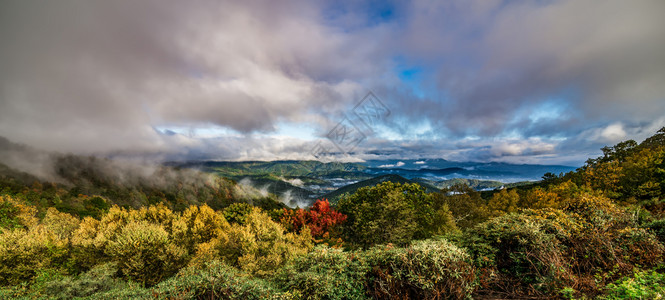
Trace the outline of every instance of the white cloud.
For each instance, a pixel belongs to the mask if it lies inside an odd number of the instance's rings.
[[[377,167],[381,168],[388,168],[401,167],[405,165],[405,163],[401,161],[398,162],[394,164],[384,164]]]

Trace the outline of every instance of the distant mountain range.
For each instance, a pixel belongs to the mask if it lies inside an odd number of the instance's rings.
[[[336,162],[326,163],[315,161],[267,161],[224,162],[214,161],[190,162],[175,162],[166,164],[182,168],[194,168],[232,179],[238,182],[276,195],[292,203],[296,202],[305,205],[317,198],[327,198],[334,202],[342,195],[364,186],[371,186],[387,180],[402,183],[419,183],[431,192],[460,182],[478,190],[493,189],[508,185],[519,185],[519,182],[539,181],[544,174],[549,172],[557,174],[575,170],[575,167],[556,165],[537,165],[500,163],[454,162],[443,159],[424,159],[422,160],[372,160],[360,163],[348,163]]]

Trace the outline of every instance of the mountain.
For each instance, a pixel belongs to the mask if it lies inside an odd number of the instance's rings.
[[[466,184],[477,190],[495,189],[515,183],[540,180],[543,174],[550,172],[556,174],[572,171],[575,167],[552,165],[533,165],[523,164],[519,165],[504,163],[455,162],[442,159],[425,159],[423,160],[374,160],[358,163],[303,161],[254,161],[234,162],[216,161],[172,162],[165,165],[181,168],[191,168],[218,175],[275,195],[299,206],[308,205],[315,199],[332,195],[335,199],[339,194],[338,190],[345,191],[344,187],[348,185],[372,183],[375,178],[391,178],[400,181],[416,182],[436,190],[460,183]],[[354,190],[352,185],[349,190]]]
[[[493,190],[499,188],[505,187],[506,188],[531,184],[534,182],[528,181],[524,181],[512,183],[505,183],[498,181],[473,179],[457,178],[438,181],[429,180],[424,178],[414,178],[413,181],[423,184],[427,184],[435,187],[441,189],[450,187],[454,185],[461,184],[467,185],[473,189],[481,191],[486,190]]]
[[[205,161],[201,162],[188,162],[184,163],[176,162],[166,163],[175,166],[192,168],[199,168],[204,171],[213,172],[225,177],[234,178],[239,178],[250,175],[261,175],[272,174],[277,176],[300,177],[329,177],[342,176],[346,177],[355,176],[364,176],[367,167],[356,163],[349,163],[333,162],[325,163],[317,161],[249,161],[237,162],[215,161]]]
[[[407,179],[401,176],[397,175],[389,174],[391,175],[384,175],[365,180],[352,184],[347,185],[336,190],[332,192],[322,195],[321,198],[327,199],[332,203],[337,203],[342,196],[346,194],[352,194],[357,190],[363,187],[374,186],[380,183],[388,181],[395,183],[405,184],[410,183],[416,183],[424,187],[427,192],[435,192],[439,190],[439,189],[431,185],[425,183],[421,183]]]
[[[409,179],[418,177],[430,180],[437,181],[460,178],[499,181],[505,183],[524,181],[531,181],[540,180],[544,173],[549,173],[558,174],[573,171],[577,168],[571,166],[555,165],[521,164],[515,164],[496,162],[456,162],[443,159],[430,159],[412,160],[370,160],[361,164],[367,167],[367,172],[375,175],[392,174],[398,174]]]

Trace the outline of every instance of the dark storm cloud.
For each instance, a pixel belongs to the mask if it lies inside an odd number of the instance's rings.
[[[8,0],[0,2],[0,136],[43,149],[89,153],[157,153],[170,157],[238,159],[305,158],[313,142],[269,135],[283,123],[295,122],[314,127],[322,136],[369,90],[373,90],[393,112],[386,126],[402,136],[402,140],[378,135],[358,148],[358,152],[484,160],[556,160],[557,155],[585,156],[604,144],[653,134],[665,116],[665,1],[596,1],[578,0],[546,1],[425,1],[398,2],[352,1],[188,1],[67,1]],[[169,126],[231,128],[232,135],[208,139],[195,139],[182,134],[165,135]]]
[[[665,111],[665,41],[662,37],[665,33],[665,1],[571,1],[416,1],[407,8],[410,12],[404,34],[398,45],[415,65],[420,65],[434,75],[430,82],[425,82],[425,89],[443,92],[438,95],[432,93],[421,99],[400,95],[401,99],[409,101],[406,106],[414,118],[428,117],[435,124],[460,136],[471,134],[494,136],[516,128],[532,127],[535,133],[553,135],[562,131],[579,132],[580,127],[564,128],[554,126],[547,132],[537,124],[530,124],[527,113],[522,120],[515,120],[516,113],[529,107],[536,112],[540,102],[559,101],[565,109],[557,117],[563,125],[578,122],[581,117],[587,124],[591,122],[623,120],[638,121],[660,118]]]
[[[13,140],[56,150],[101,151],[120,148],[159,151],[171,145],[154,131],[152,126],[167,125],[201,126],[211,124],[229,127],[240,132],[272,131],[276,122],[300,118],[314,110],[328,109],[334,111],[353,94],[358,84],[351,79],[374,73],[380,64],[367,59],[375,51],[372,44],[358,42],[368,35],[381,35],[381,29],[358,31],[351,35],[319,23],[319,9],[307,1],[257,1],[253,2],[181,1],[20,1],[1,2],[0,34],[3,38],[0,55],[0,90],[2,98],[0,113],[0,134]]]

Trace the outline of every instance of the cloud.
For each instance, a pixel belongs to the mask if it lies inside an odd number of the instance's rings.
[[[551,135],[566,131],[580,130],[579,123],[610,122],[618,120],[643,121],[661,117],[665,109],[665,87],[661,83],[665,78],[665,40],[661,38],[665,31],[665,20],[661,16],[665,9],[665,3],[656,1],[608,1],[600,5],[592,1],[563,0],[522,2],[488,1],[477,2],[461,1],[432,2],[428,1],[416,1],[408,9],[407,24],[396,44],[412,64],[418,65],[431,74],[429,79],[423,81],[421,89],[426,90],[424,98],[412,92],[393,89],[388,92],[398,94],[400,108],[409,120],[429,119],[438,131],[463,137],[469,134],[485,136],[494,136],[512,130],[532,130],[544,135]],[[565,126],[542,126],[543,120],[530,120],[529,116],[538,113],[539,107],[554,102],[561,106],[554,119],[544,123]]]
[[[602,5],[590,0],[518,1],[417,1],[376,3],[371,1],[236,1],[193,0],[189,2],[144,0],[38,2],[18,0],[0,2],[0,67],[0,136],[41,149],[104,155],[152,155],[167,159],[263,159],[308,158],[315,141],[272,135],[282,123],[311,127],[322,137],[371,89],[392,112],[384,125],[391,136],[374,135],[359,146],[351,159],[434,157],[480,160],[547,161],[582,161],[605,144],[628,138],[640,139],[654,133],[665,114],[665,22],[663,1],[605,1]],[[167,128],[222,129],[227,133],[217,136],[193,137]]]
[[[321,118],[319,112],[323,110],[334,112],[353,98],[360,86],[355,79],[377,73],[382,66],[374,60],[377,44],[363,42],[365,36],[386,34],[379,28],[350,34],[321,22],[319,8],[307,1],[270,2],[193,1],[186,4],[176,1],[143,1],[85,2],[64,0],[58,3],[37,3],[29,1],[3,1],[0,33],[4,38],[0,61],[4,71],[0,75],[0,134],[13,140],[53,150],[99,152],[111,149],[169,150],[169,142],[152,128],[161,125],[201,126],[214,125],[230,128],[242,133],[272,132],[277,122]]]
[[[382,168],[390,168],[401,167],[405,165],[405,163],[401,161],[398,162],[394,164],[386,164],[380,165],[377,167]]]

